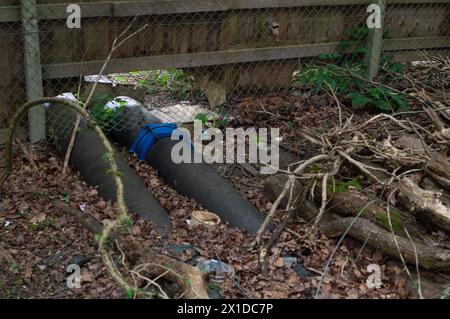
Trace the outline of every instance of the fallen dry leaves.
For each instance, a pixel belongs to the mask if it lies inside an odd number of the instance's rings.
[[[57,198],[107,224],[116,214],[112,204],[100,198],[96,189],[88,186],[74,173],[64,176],[60,174],[62,162],[50,147],[34,146],[31,153],[40,170],[34,172],[20,151],[16,150],[13,173],[7,182],[8,186],[0,201],[0,241],[16,263],[0,258],[0,297],[9,298],[120,298],[124,296],[106,272],[96,250],[97,244],[92,235],[68,216],[57,214],[52,202]],[[204,209],[198,203],[179,194],[163,182],[152,167],[130,155],[129,163],[137,172],[144,183],[170,215],[173,223],[173,231],[161,238],[155,233],[149,223],[137,219],[131,235],[157,250],[189,263],[195,264],[204,259],[218,259],[233,266],[236,276],[228,279],[219,289],[224,298],[312,298],[320,280],[320,274],[337,241],[321,236],[302,241],[292,233],[304,234],[306,228],[302,220],[295,220],[290,227],[292,232],[283,232],[269,253],[269,266],[266,276],[261,275],[257,251],[248,248],[254,237],[224,223],[216,227],[190,226],[185,221],[191,218],[192,211]],[[400,298],[409,297],[410,293],[405,287],[406,279],[397,262],[387,260],[379,253],[368,247],[364,248],[355,260],[361,244],[347,238],[336,254],[322,286],[320,298]],[[280,122],[287,141],[296,143],[294,131],[302,125],[326,125],[326,118],[336,111],[325,105],[322,113],[316,112],[312,103],[303,103],[301,98],[270,97],[265,100],[245,99],[236,110],[245,114],[238,117],[238,124],[263,102],[267,112],[277,112],[277,117],[292,116],[289,105],[297,105],[294,123]],[[262,181],[254,178],[242,170],[224,166],[217,166],[218,171],[227,177],[244,196],[263,213],[267,213],[271,206],[261,189]],[[90,260],[82,265],[82,289],[72,291],[66,287],[66,269],[75,256],[85,256]],[[380,289],[367,289],[367,265],[374,262],[382,264],[383,284]],[[285,265],[285,257],[295,257],[303,268],[296,270]],[[258,119],[267,120],[267,114],[256,113]]]

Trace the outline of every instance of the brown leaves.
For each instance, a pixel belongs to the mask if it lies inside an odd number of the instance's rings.
[[[8,183],[9,187],[1,203],[0,231],[6,247],[15,249],[14,259],[22,265],[16,273],[5,275],[0,271],[0,281],[13,288],[14,282],[22,277],[27,278],[27,290],[20,285],[16,287],[15,297],[48,297],[56,294],[61,298],[81,297],[88,298],[114,298],[123,296],[112,279],[106,274],[103,264],[96,251],[97,244],[91,235],[68,216],[56,216],[55,227],[29,228],[28,223],[39,224],[53,216],[54,208],[51,203],[63,194],[68,194],[69,205],[78,209],[83,203],[84,211],[99,220],[110,221],[116,214],[111,203],[99,198],[97,190],[88,186],[74,175],[60,176],[61,161],[50,148],[35,150],[34,157],[40,171],[30,173],[21,171],[24,161],[17,159],[14,164],[16,168]],[[216,227],[188,226],[186,221],[194,210],[204,210],[198,203],[179,194],[164,183],[150,166],[131,157],[129,165],[135,168],[141,179],[171,216],[173,224],[172,232],[161,239],[148,222],[137,220],[130,234],[139,241],[164,253],[194,264],[201,259],[219,259],[235,268],[236,280],[227,279],[220,289],[225,298],[311,298],[317,288],[319,276],[302,278],[290,267],[285,265],[284,256],[296,257],[305,267],[322,271],[336,242],[323,236],[307,239],[301,239],[290,233],[284,232],[268,254],[269,264],[267,275],[262,277],[257,251],[248,248],[254,237],[228,225],[224,221]],[[399,289],[402,297],[408,295],[403,290],[405,280],[394,264],[386,267],[382,291],[368,289],[365,283],[367,276],[366,267],[368,263],[385,261],[382,257],[365,248],[355,265],[343,261],[353,256],[353,250],[358,251],[358,246],[348,251],[344,246],[337,254],[322,288],[323,296],[334,298],[373,298]],[[281,121],[284,133],[293,137],[296,129],[306,122],[315,123],[315,118],[331,116],[333,110],[325,110],[321,116],[318,112],[307,112],[312,104],[302,98],[271,97],[260,100],[250,98],[242,100],[242,111],[252,115],[249,119],[262,118],[261,125],[270,125],[280,121],[271,115],[251,112],[261,109],[260,101],[266,110],[281,118],[289,114],[294,114],[293,130],[288,128],[287,122]],[[272,205],[259,187],[261,181],[254,181],[238,168],[230,179],[238,190],[262,212],[267,212]],[[61,285],[67,277],[66,268],[73,256],[81,254],[91,257],[91,261],[82,267],[82,289],[78,291],[65,290],[61,293]],[[306,226],[297,220],[289,226],[295,234],[303,234]],[[47,257],[53,261],[46,267],[38,268]],[[302,109],[288,109],[294,103],[302,103]],[[12,224],[5,228],[3,222],[12,219]],[[121,254],[112,256],[120,261]],[[0,297],[6,293],[0,289]],[[341,277],[342,268],[346,278]],[[242,181],[255,187],[244,185]],[[0,263],[0,267],[4,268],[4,263]]]
[[[0,264],[2,261],[6,261],[9,265],[17,264],[16,263],[15,259],[14,259],[9,251],[0,245]]]
[[[117,286],[110,277],[106,277],[101,281],[96,279],[99,273],[104,273],[103,264],[96,251],[97,244],[90,234],[78,224],[65,215],[55,215],[56,210],[53,206],[53,201],[63,194],[68,194],[69,204],[76,208],[83,203],[89,203],[89,213],[103,217],[113,210],[111,205],[98,198],[96,191],[89,188],[73,175],[61,176],[60,171],[62,163],[50,148],[37,147],[33,152],[33,158],[39,167],[38,171],[30,171],[21,169],[27,165],[27,160],[20,157],[14,159],[15,170],[8,180],[8,186],[1,198],[0,234],[4,245],[12,255],[15,261],[13,267],[0,261],[0,281],[10,292],[0,288],[0,297],[40,298],[56,296],[60,298],[70,298],[75,297],[79,294],[89,298],[117,296]],[[89,270],[93,275],[91,281],[83,284],[81,291],[60,290],[67,277],[66,269],[72,257],[81,253],[94,258],[85,268],[97,263],[98,269],[94,271]],[[101,295],[96,294],[96,286],[105,289]],[[8,227],[3,227],[6,221],[12,222]],[[1,158],[4,151],[0,151]],[[8,270],[7,274],[1,270]]]

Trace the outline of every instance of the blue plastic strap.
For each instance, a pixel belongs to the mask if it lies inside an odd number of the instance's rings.
[[[166,124],[147,124],[142,128],[133,144],[129,150],[130,153],[136,153],[139,160],[145,160],[148,154],[155,143],[163,138],[171,137],[172,133],[178,126],[174,123],[168,123]]]

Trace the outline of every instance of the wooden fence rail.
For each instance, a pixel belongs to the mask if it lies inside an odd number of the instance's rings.
[[[41,81],[46,89],[48,83],[69,78],[77,78],[82,74],[98,74],[115,36],[129,24],[132,17],[136,16],[135,29],[149,23],[148,28],[130,40],[115,53],[107,69],[108,73],[171,68],[199,68],[218,81],[231,71],[225,68],[212,74],[211,67],[221,65],[229,65],[268,61],[282,65],[288,76],[296,64],[291,61],[324,53],[334,53],[341,41],[345,39],[345,31],[354,26],[364,25],[367,17],[366,7],[375,0],[142,0],[114,1],[22,0],[0,0],[0,91],[0,128],[14,109],[26,99],[26,87],[34,86]],[[450,0],[386,0],[386,15],[384,19],[384,29],[388,30],[379,49],[390,52],[399,59],[410,60],[415,58],[415,49],[448,54],[450,47]],[[79,3],[82,14],[82,29],[70,29],[66,27],[67,7],[70,3]],[[36,2],[34,22],[39,28],[38,37],[32,35],[26,26],[21,4]],[[41,112],[32,112],[29,116],[33,119],[32,140],[41,139],[43,122]],[[259,75],[246,71],[247,81],[244,74],[233,75],[233,79],[240,78],[239,85],[255,85],[260,79]],[[266,26],[269,18],[279,23],[279,35],[275,38]],[[287,80],[280,75],[280,81],[273,84],[280,86]],[[36,78],[42,71],[42,81]],[[33,46],[27,45],[27,41],[33,41]]]

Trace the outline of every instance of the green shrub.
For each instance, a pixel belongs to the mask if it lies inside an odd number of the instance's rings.
[[[94,99],[90,110],[93,117],[101,128],[105,130],[109,130],[114,127],[118,120],[120,115],[122,112],[126,104],[126,101],[117,97],[111,100],[118,104],[118,107],[113,109],[105,107],[106,103],[111,99],[111,95],[105,95],[103,96],[99,96]]]
[[[334,54],[322,54],[304,64],[303,71],[299,74],[297,82],[301,85],[310,87],[314,94],[329,92],[330,88],[338,95],[348,102],[355,108],[370,106],[376,107],[383,112],[388,112],[400,109],[404,109],[408,108],[408,103],[405,96],[395,92],[384,86],[375,86],[361,78],[364,78],[367,70],[363,61],[367,51],[366,47],[368,32],[368,28],[359,28],[352,32],[345,32],[350,38],[340,43],[338,53]],[[403,69],[403,64],[393,61],[391,56],[382,56],[379,75],[379,81],[386,82],[394,78],[396,74]]]
[[[192,79],[184,72],[180,70],[171,68],[164,70],[154,70],[150,71],[141,79],[137,81],[139,85],[146,88],[149,94],[154,94],[160,91],[167,91],[172,98],[185,100],[189,98],[191,94],[195,93],[192,87]]]

